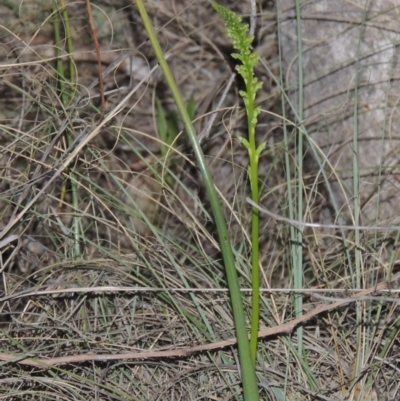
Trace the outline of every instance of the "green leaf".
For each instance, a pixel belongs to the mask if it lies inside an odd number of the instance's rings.
[[[155,96],[155,102],[157,118],[157,124],[158,132],[160,140],[164,143],[167,143],[167,138],[168,126],[165,111],[163,107],[159,98]]]
[[[259,159],[259,158],[261,154],[265,149],[266,147],[266,143],[264,143],[260,144],[257,148],[256,153],[256,158],[257,164]]]
[[[249,142],[246,138],[242,137],[238,137],[238,138],[241,143],[242,144],[249,150],[250,150],[250,146]]]

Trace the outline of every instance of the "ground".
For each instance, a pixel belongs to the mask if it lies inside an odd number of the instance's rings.
[[[128,1],[92,1],[88,11],[87,2],[18,0],[0,3],[0,158],[2,178],[0,184],[1,315],[0,392],[5,399],[184,400],[242,400],[234,324],[214,220],[202,177],[135,5]],[[260,157],[259,176],[261,191],[260,203],[270,214],[261,213],[260,241],[262,276],[262,294],[259,354],[256,367],[261,400],[389,400],[398,397],[398,326],[395,292],[383,303],[381,293],[396,289],[397,236],[392,231],[361,231],[361,240],[338,224],[352,225],[351,213],[336,214],[327,182],[341,182],[331,171],[325,179],[309,145],[305,146],[303,174],[298,174],[298,135],[302,127],[293,111],[282,102],[281,93],[294,100],[297,92],[279,82],[291,68],[287,64],[295,49],[286,48],[288,57],[281,60],[280,38],[292,33],[278,24],[276,2],[259,0],[257,6],[254,48],[260,58],[255,74],[264,84],[256,99],[262,108],[257,129],[257,141],[268,145]],[[235,62],[223,22],[206,0],[146,0],[145,6],[189,111],[222,203],[237,263],[246,316],[250,316],[250,252],[248,155],[238,138],[246,135],[247,125],[241,96],[243,82],[235,73]],[[304,313],[294,322],[293,249],[301,249]],[[304,186],[303,218],[326,226],[299,226],[291,214],[299,206],[296,193],[300,180]],[[219,2],[250,21],[250,2]],[[303,352],[298,354],[299,327],[303,327]],[[291,21],[292,10],[287,4],[283,9],[286,22]],[[391,225],[386,213],[383,221],[374,221],[374,225]],[[302,234],[300,244],[293,239],[300,227]]]

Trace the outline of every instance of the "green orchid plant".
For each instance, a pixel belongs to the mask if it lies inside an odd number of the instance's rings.
[[[217,12],[223,19],[227,28],[227,36],[231,39],[233,46],[236,51],[231,56],[240,62],[236,67],[237,72],[240,74],[244,81],[246,89],[239,92],[243,99],[247,115],[248,133],[248,138],[239,137],[240,142],[247,148],[249,156],[249,176],[251,189],[252,201],[257,204],[259,200],[258,166],[260,155],[265,148],[265,144],[257,145],[256,140],[255,130],[261,108],[255,104],[256,95],[262,84],[254,74],[254,68],[259,59],[258,55],[252,50],[252,44],[254,37],[248,35],[249,28],[247,24],[243,24],[240,16],[213,1],[212,5]],[[250,348],[253,361],[254,363],[256,359],[259,322],[260,288],[259,245],[259,211],[253,206],[252,213],[252,227],[251,231],[252,259],[252,308],[251,327]]]

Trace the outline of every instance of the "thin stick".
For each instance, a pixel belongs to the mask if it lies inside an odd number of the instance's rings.
[[[254,36],[256,27],[256,0],[250,0],[251,7],[250,22],[249,34],[250,36]]]
[[[300,230],[304,230],[304,227],[319,228],[345,229],[352,230],[378,230],[383,231],[394,230],[392,231],[400,230],[400,226],[366,226],[344,225],[326,224],[302,222],[283,217],[276,214],[262,207],[254,202],[247,196],[246,200],[250,205],[256,208],[261,212],[269,216],[278,221],[285,222],[291,225]]]

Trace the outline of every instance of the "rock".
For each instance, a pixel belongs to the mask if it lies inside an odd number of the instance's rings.
[[[400,211],[399,177],[396,171],[398,163],[397,151],[400,138],[397,134],[399,82],[400,68],[398,64],[398,14],[391,0],[379,0],[367,2],[359,0],[350,3],[344,0],[332,1],[320,1],[304,3],[301,8],[304,84],[304,124],[311,138],[310,146],[323,153],[322,160],[326,160],[324,166],[334,191],[334,197],[341,212],[348,216],[352,214],[354,196],[358,195],[353,193],[353,157],[356,151],[358,173],[360,178],[359,194],[364,223],[390,219]],[[291,102],[296,105],[298,81],[297,74],[297,56],[298,50],[294,2],[290,0],[279,1],[280,27],[283,61]],[[358,150],[353,147],[353,136],[357,136]]]

